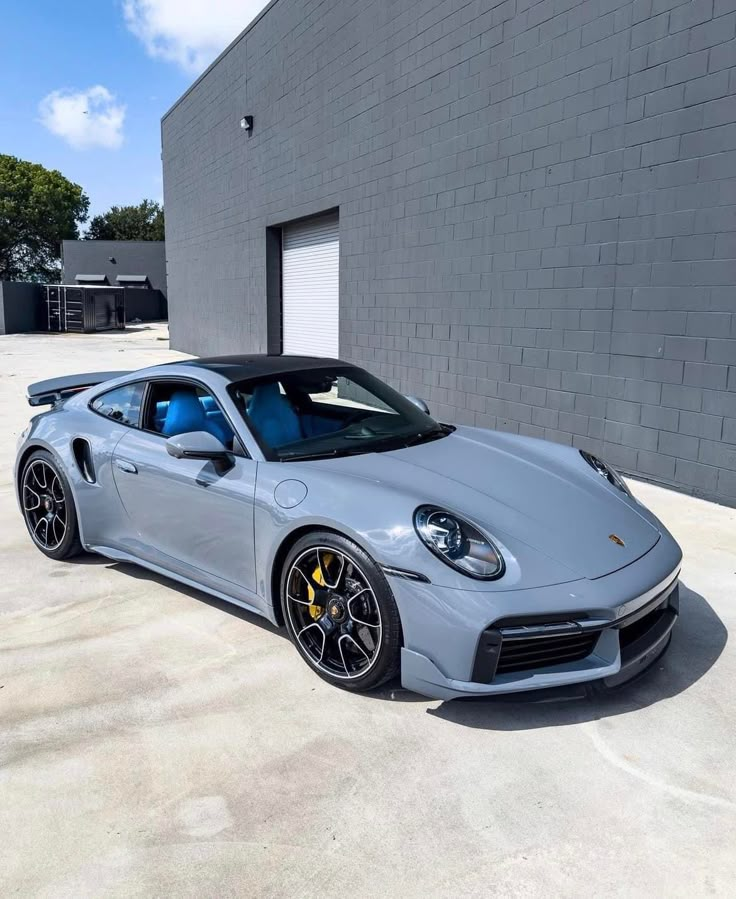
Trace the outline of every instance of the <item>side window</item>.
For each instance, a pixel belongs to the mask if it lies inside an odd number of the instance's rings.
[[[144,429],[169,437],[195,431],[206,431],[217,437],[229,450],[234,447],[234,434],[222,410],[212,395],[204,389],[196,385],[182,382],[151,381],[145,416]]]
[[[143,381],[116,388],[103,394],[92,401],[91,408],[99,414],[123,424],[137,427],[139,423],[140,412],[144,386]]]

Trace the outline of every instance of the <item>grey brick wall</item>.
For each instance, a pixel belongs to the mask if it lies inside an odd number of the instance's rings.
[[[277,0],[168,113],[162,124],[171,332],[174,346],[200,354],[266,349],[265,228],[339,205],[341,242],[341,355],[386,378],[401,390],[425,396],[438,418],[508,430],[587,447],[631,473],[736,505],[736,0],[505,0]],[[242,114],[255,116],[250,138],[238,127]]]

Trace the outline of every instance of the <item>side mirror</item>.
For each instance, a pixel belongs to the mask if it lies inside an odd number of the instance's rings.
[[[229,456],[229,452],[218,438],[206,431],[194,431],[172,436],[166,440],[166,450],[173,457],[179,459],[224,460]]]
[[[405,398],[427,415],[431,414],[429,408],[426,402],[422,399],[416,396],[412,395],[406,395]]]

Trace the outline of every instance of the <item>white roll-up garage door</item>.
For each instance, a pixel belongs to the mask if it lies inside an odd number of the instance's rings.
[[[336,214],[306,221],[284,227],[283,234],[282,296],[283,354],[338,357],[339,307],[339,239],[338,218]]]

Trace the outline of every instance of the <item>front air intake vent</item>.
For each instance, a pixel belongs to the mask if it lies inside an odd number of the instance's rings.
[[[521,639],[503,640],[495,674],[502,674],[537,669],[582,660],[592,652],[600,635],[599,630],[566,635]]]

